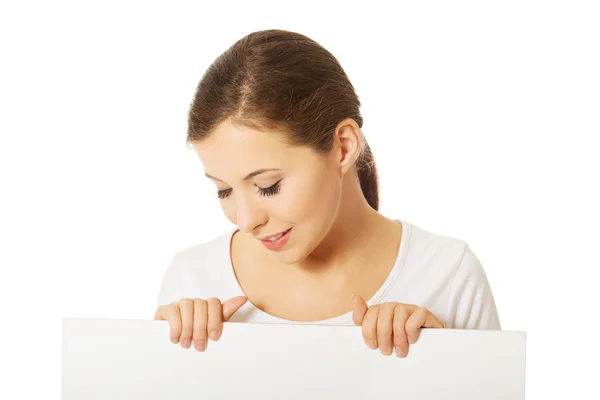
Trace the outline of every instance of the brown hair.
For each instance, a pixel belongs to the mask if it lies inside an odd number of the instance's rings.
[[[364,122],[359,110],[361,104],[350,81],[336,58],[318,43],[301,34],[282,30],[265,30],[252,33],[239,40],[216,59],[205,72],[198,86],[189,111],[187,142],[197,142],[207,137],[222,122],[228,119],[235,123],[262,131],[284,130],[287,134],[285,140],[291,144],[307,146],[322,154],[331,150],[336,126],[345,119],[352,118],[361,129]],[[363,147],[356,164],[358,176],[363,194],[371,207],[378,211],[379,204],[377,171],[372,153],[363,135],[361,142]]]

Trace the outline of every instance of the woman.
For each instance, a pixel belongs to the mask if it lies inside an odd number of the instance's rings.
[[[378,212],[378,179],[373,156],[361,131],[360,102],[350,81],[335,57],[313,40],[293,32],[270,30],[253,33],[243,38],[215,60],[203,76],[190,109],[188,137],[206,171],[206,177],[215,183],[223,212],[237,228],[210,241],[177,253],[163,278],[155,319],[169,321],[172,342],[204,352],[209,340],[219,340],[224,321],[280,323],[359,324],[367,347],[405,358],[409,345],[417,340],[420,328],[500,329],[495,302],[482,266],[465,241],[430,233],[404,221],[386,218]]]

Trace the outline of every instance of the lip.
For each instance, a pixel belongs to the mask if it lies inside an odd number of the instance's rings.
[[[275,234],[261,238],[259,238],[259,240],[264,241],[268,240],[281,234],[284,234],[288,232],[291,228],[288,229]]]
[[[280,250],[285,246],[288,241],[289,237],[290,237],[292,228],[291,228],[286,231],[279,233],[283,233],[283,235],[279,238],[275,240],[271,241],[272,240],[261,240],[261,242],[265,247],[266,248],[271,251],[276,251]],[[270,235],[272,236],[267,236],[269,237],[278,236],[276,235]]]

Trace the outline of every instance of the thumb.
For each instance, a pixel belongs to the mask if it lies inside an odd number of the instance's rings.
[[[244,305],[248,301],[247,297],[243,296],[239,296],[230,299],[226,301],[222,304],[222,321],[225,322],[229,320],[236,311]]]
[[[361,326],[365,315],[368,309],[368,307],[364,299],[360,296],[355,294],[353,298],[353,311],[352,318],[355,325]]]

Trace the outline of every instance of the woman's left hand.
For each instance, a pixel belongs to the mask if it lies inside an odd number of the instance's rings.
[[[444,328],[444,324],[434,315],[425,308],[410,304],[391,302],[379,304],[368,307],[364,299],[355,294],[353,301],[353,320],[356,326],[362,326],[362,332],[365,342],[370,349],[379,349],[383,355],[390,355],[394,349],[397,357],[405,357],[408,352],[409,343],[414,344],[419,336],[420,328]]]

